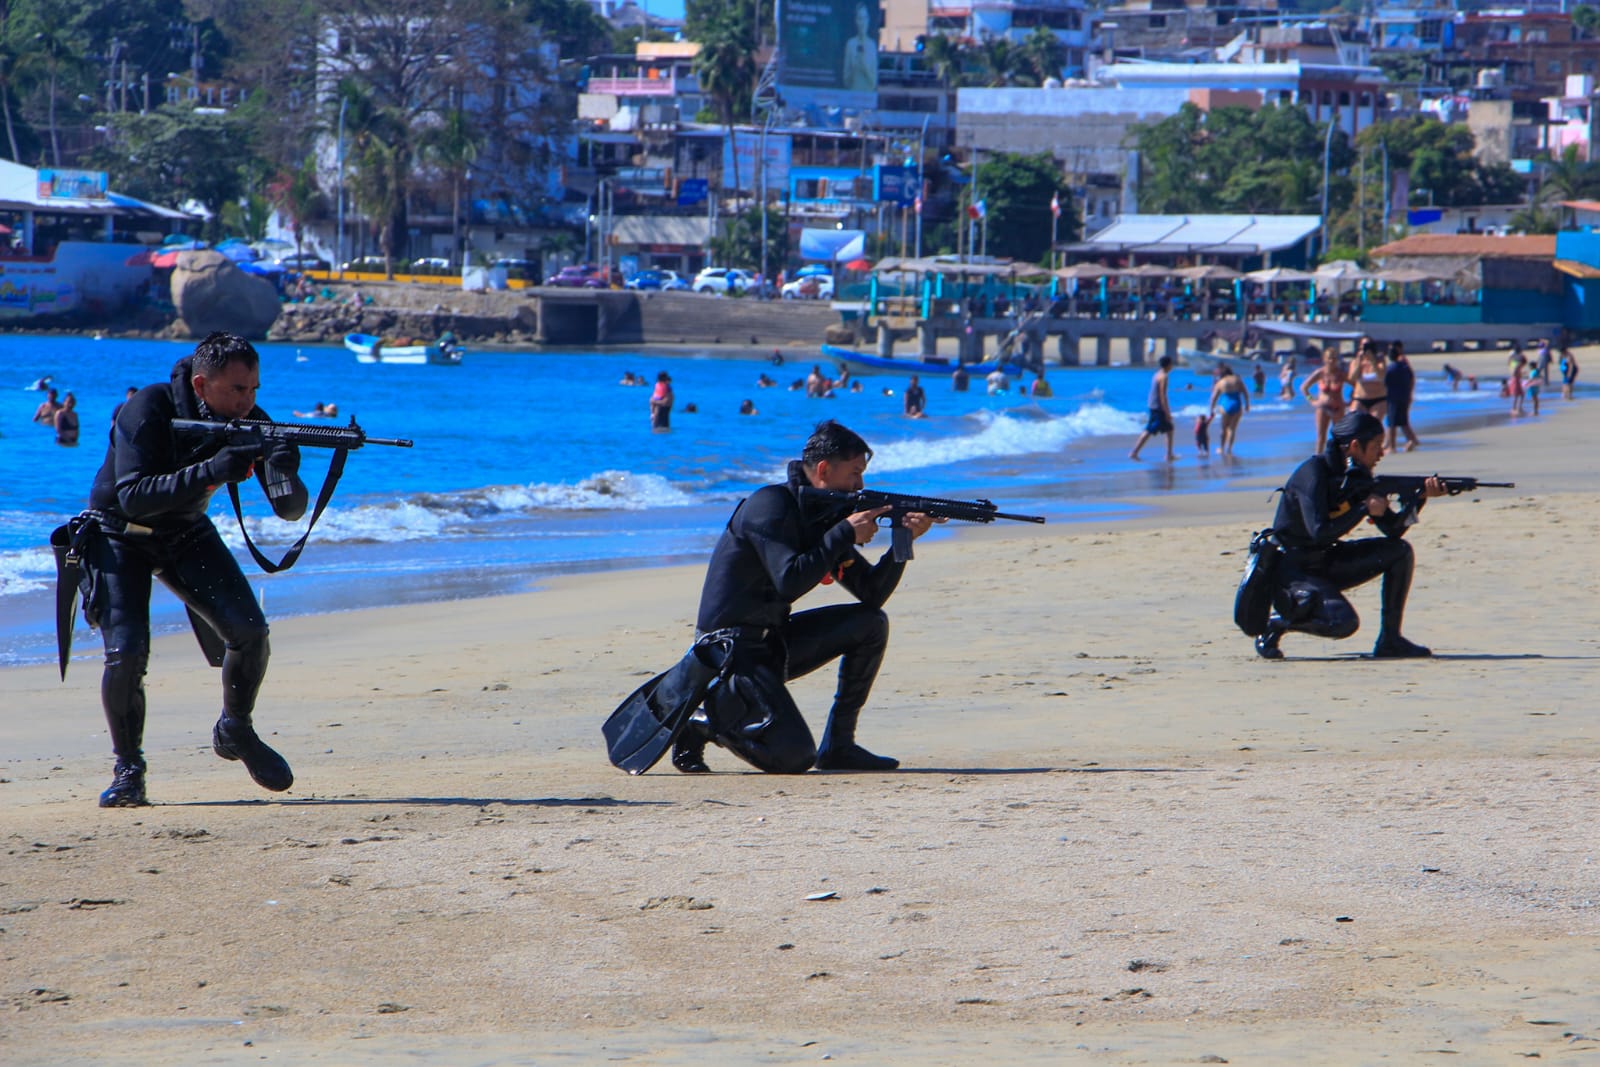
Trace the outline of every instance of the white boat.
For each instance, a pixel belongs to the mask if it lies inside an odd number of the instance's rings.
[[[373,363],[423,365],[460,365],[464,351],[459,344],[450,344],[447,348],[435,343],[399,345],[385,342],[377,336],[358,333],[346,334],[344,341],[345,347],[355,354],[359,363]]]

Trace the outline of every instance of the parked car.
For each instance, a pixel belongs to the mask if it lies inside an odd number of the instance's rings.
[[[803,299],[832,299],[834,294],[834,280],[830,274],[811,274],[787,283],[781,289],[782,298],[786,300]]]
[[[326,270],[330,269],[330,263],[325,258],[309,253],[296,254],[292,253],[277,259],[278,264],[287,270],[303,271],[308,270]]]
[[[686,281],[674,271],[668,269],[650,268],[638,272],[624,281],[625,288],[636,290],[679,291],[687,291],[690,287]]]
[[[823,264],[809,264],[801,266],[792,276],[797,279],[815,276],[827,276],[831,278],[831,268]]]
[[[442,273],[447,272],[452,268],[449,259],[444,257],[424,257],[413,261],[411,265],[413,272],[420,273]]]
[[[728,294],[729,292],[742,294],[754,286],[754,278],[750,273],[738,268],[708,267],[699,272],[692,284],[693,292],[700,293]]]
[[[576,288],[589,287],[590,280],[598,278],[599,271],[596,266],[585,264],[574,264],[562,268],[544,281],[547,286]]]
[[[545,285],[560,287],[602,289],[615,287],[620,289],[623,284],[620,270],[612,268],[608,274],[604,269],[593,265],[581,264],[565,267],[546,280]]]
[[[504,268],[509,279],[516,279],[528,281],[537,281],[539,264],[538,260],[516,257],[507,257],[495,261],[493,266]]]
[[[340,269],[345,272],[372,273],[384,273],[386,268],[384,256],[368,256],[358,257],[344,263]]]

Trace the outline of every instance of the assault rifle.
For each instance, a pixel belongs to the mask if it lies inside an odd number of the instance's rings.
[[[1399,518],[1402,529],[1417,522],[1419,509],[1425,498],[1426,484],[1430,477],[1436,478],[1444,485],[1447,495],[1453,496],[1476,491],[1481,488],[1515,488],[1515,483],[1485,482],[1472,477],[1388,475],[1374,475],[1353,463],[1346,475],[1345,486],[1355,494],[1370,496],[1398,497],[1399,503],[1395,511]]]
[[[900,563],[913,558],[911,531],[903,523],[904,516],[911,513],[925,514],[933,518],[968,522],[989,523],[998,520],[1044,523],[1045,517],[998,512],[995,504],[988,500],[964,501],[901,494],[863,489],[851,492],[806,487],[801,489],[802,497],[828,502],[851,513],[887,507],[891,510],[878,518],[878,525],[890,529],[893,558]]]
[[[344,427],[273,422],[264,420],[237,419],[224,422],[203,420],[174,419],[171,424],[175,433],[218,437],[230,446],[254,446],[263,458],[263,472],[268,498],[276,500],[294,491],[293,475],[288,472],[278,471],[265,459],[268,442],[280,442],[335,450],[306,531],[278,564],[273,564],[256,548],[244,526],[237,485],[230,482],[228,489],[247,547],[258,564],[269,574],[288,569],[298,557],[312,528],[324,510],[342,473],[347,453],[368,444],[407,448],[414,447],[411,439],[370,437],[351,416],[350,424]]]

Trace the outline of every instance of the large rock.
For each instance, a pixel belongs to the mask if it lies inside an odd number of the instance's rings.
[[[194,337],[201,337],[218,330],[234,333],[250,339],[264,339],[280,312],[281,304],[274,286],[264,279],[242,273],[226,256],[211,250],[180,252],[171,282],[171,296],[180,319]]]

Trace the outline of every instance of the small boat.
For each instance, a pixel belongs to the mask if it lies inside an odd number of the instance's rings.
[[[958,363],[944,359],[906,359],[871,355],[824,343],[819,347],[823,357],[844,363],[854,371],[862,374],[881,373],[930,375],[935,377],[949,375],[956,369]],[[982,376],[993,372],[997,366],[995,362],[959,364],[971,375]],[[1025,368],[1011,360],[997,365],[1008,375],[1020,375]]]
[[[351,332],[344,337],[345,347],[355,354],[358,362],[419,365],[459,365],[462,360],[463,350],[457,343],[443,347],[439,344],[396,344],[384,341],[377,336]]]

